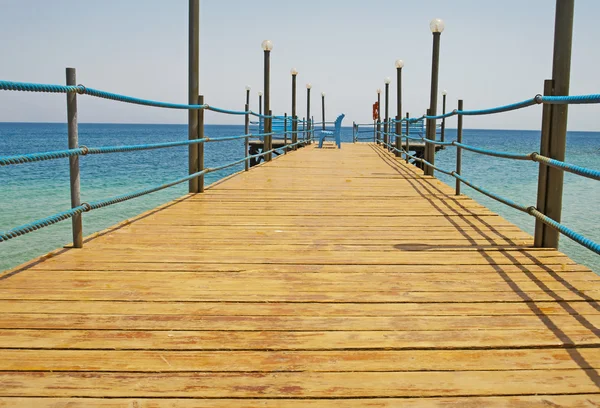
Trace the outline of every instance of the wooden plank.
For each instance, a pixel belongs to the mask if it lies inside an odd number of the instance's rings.
[[[268,395],[273,398],[306,397],[379,397],[383,395],[394,397],[412,397],[461,396],[534,395],[547,393],[566,394],[597,393],[599,387],[590,380],[593,370],[574,370],[467,371],[451,372],[370,372],[348,373],[113,373],[47,372],[39,373],[17,372],[0,372],[0,396],[96,397],[146,397],[243,398],[259,398]]]
[[[0,397],[0,407],[22,407],[53,408],[59,407],[80,408],[87,408],[91,406],[101,408],[204,408],[273,408],[286,407],[293,408],[316,407],[337,407],[341,405],[348,408],[384,408],[401,407],[412,408],[421,407],[452,408],[475,407],[508,408],[516,407],[525,408],[570,407],[597,408],[600,403],[600,394],[585,394],[583,395],[550,395],[494,397],[417,398],[412,398],[326,399],[194,399],[151,399],[113,398],[109,399],[95,398],[76,399],[58,398],[20,398]]]
[[[198,351],[217,350],[377,350],[429,349],[512,348],[528,348],[574,346],[600,346],[600,340],[597,335],[582,325],[565,326],[561,331],[553,331],[548,328],[520,330],[452,330],[438,331],[434,330],[414,331],[291,331],[190,331],[80,330],[46,330],[0,329],[0,348],[130,350],[194,350]]]
[[[581,315],[600,314],[600,308],[592,302],[583,301],[573,302],[489,303],[287,303],[251,302],[247,303],[229,302],[170,302],[118,301],[38,301],[0,300],[0,314],[35,313],[41,312],[59,314],[82,314],[91,315],[100,314],[123,315],[186,315],[209,316],[377,316],[454,316],[531,315],[562,315],[577,314]]]
[[[369,351],[357,350],[351,353],[344,351],[251,351],[219,352],[153,351],[17,350],[0,350],[0,371],[41,371],[126,372],[256,372],[257,366],[264,372],[372,372],[457,371],[480,370],[498,371],[513,370],[555,370],[600,368],[600,354],[597,349],[578,349],[568,350],[558,348],[554,349],[486,350],[420,350],[398,351]],[[575,352],[581,357],[579,362],[574,361],[571,357]]]

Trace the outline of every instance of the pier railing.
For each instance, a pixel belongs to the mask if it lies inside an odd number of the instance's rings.
[[[562,172],[567,172],[595,180],[600,180],[600,171],[579,166],[551,158],[549,150],[552,114],[549,105],[590,104],[600,104],[600,94],[573,96],[552,96],[552,81],[547,80],[544,95],[539,94],[530,99],[494,108],[477,110],[464,110],[462,100],[458,100],[458,108],[446,114],[433,116],[425,115],[415,118],[406,118],[399,120],[390,119],[387,124],[390,132],[382,132],[388,141],[377,138],[377,142],[404,158],[408,164],[410,158],[424,166],[450,176],[456,180],[455,194],[461,195],[461,184],[464,184],[481,193],[503,204],[530,215],[536,219],[534,246],[539,247],[552,247],[546,238],[549,229],[557,232],[600,255],[600,244],[593,241],[570,229],[548,215],[546,210],[549,205],[547,190],[549,186],[547,173],[549,168]],[[496,114],[526,108],[535,105],[544,105],[541,136],[540,151],[527,154],[491,150],[463,143],[463,117]],[[530,161],[539,163],[539,173],[537,203],[534,207],[521,204],[495,193],[464,178],[462,174],[462,150],[464,150],[483,155],[512,160]],[[410,140],[425,143],[429,149],[436,146],[453,147],[457,149],[456,169],[450,170],[441,168],[423,158],[410,154]],[[412,124],[424,120],[437,127],[436,122],[454,116],[458,117],[456,141],[443,141],[416,135],[410,131]],[[394,138],[396,143],[392,144]],[[395,132],[390,131],[395,128]]]
[[[67,85],[41,84],[20,82],[0,81],[0,90],[45,93],[62,93],[67,95],[68,133],[68,149],[0,157],[0,167],[69,158],[70,162],[71,196],[71,208],[66,210],[5,231],[0,231],[0,243],[72,218],[73,246],[80,249],[83,245],[82,214],[149,194],[193,180],[198,180],[200,186],[199,191],[204,191],[204,175],[244,163],[245,171],[250,169],[250,161],[254,159],[269,158],[272,153],[289,151],[314,140],[314,127],[308,121],[286,116],[266,115],[250,111],[247,103],[243,111],[230,110],[205,104],[203,96],[198,97],[199,103],[194,105],[155,101],[98,90],[81,85],[75,85],[75,69],[67,68]],[[160,108],[198,111],[199,124],[196,138],[180,141],[149,144],[98,147],[80,146],[78,140],[77,95],[84,95],[127,103]],[[92,202],[80,202],[80,183],[79,158],[92,155],[134,152],[138,151],[170,148],[187,145],[191,149],[196,149],[197,163],[190,163],[190,171],[188,175],[162,184]],[[204,114],[206,110],[223,114],[245,116],[245,134],[215,138],[204,136]],[[245,143],[245,157],[217,167],[205,167],[204,158],[204,144],[244,139]],[[270,122],[276,120],[285,124],[277,131],[250,133],[250,116],[259,118],[259,122]],[[263,151],[254,155],[249,155],[248,143],[251,138],[261,138],[265,140]],[[286,141],[282,147],[272,148],[272,136],[280,136]],[[299,128],[296,124],[301,125],[302,130],[291,130]],[[291,140],[288,144],[288,134]],[[269,125],[266,129],[272,129]]]

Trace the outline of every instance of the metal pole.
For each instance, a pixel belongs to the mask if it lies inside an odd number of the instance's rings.
[[[446,118],[444,118],[442,119],[441,128],[441,141],[444,142],[445,140],[445,126]],[[446,113],[446,105],[447,95],[444,90],[443,96],[442,113],[444,116]]]
[[[377,121],[374,120],[373,123],[373,143],[377,143]]]
[[[325,94],[323,91],[322,96],[322,129],[324,132],[325,128]]]
[[[456,174],[461,175],[462,169],[462,148],[457,145],[457,155],[456,170]],[[459,115],[458,120],[457,139],[458,143],[462,143],[463,135],[463,115]],[[458,197],[461,193],[461,182],[456,178],[456,191],[455,193]],[[458,111],[463,111],[464,106],[463,104],[463,100],[458,100]]]
[[[390,129],[389,128],[389,83],[385,83],[385,108],[384,129],[384,144],[389,151],[388,143],[389,145],[390,141],[388,135]]]
[[[427,119],[426,122],[426,135],[430,135],[432,127],[435,135],[435,121]],[[428,175],[433,176],[434,172],[433,168],[428,165],[421,163],[421,167],[424,171],[424,175]],[[428,156],[431,152],[429,143],[425,143],[424,148],[424,160],[433,165],[428,159]],[[431,110],[427,108],[426,115],[431,117]]]
[[[439,78],[439,58],[441,33],[435,31],[433,35],[432,70],[430,104],[428,116],[436,116],[437,112],[438,76]],[[435,161],[435,145],[431,144],[426,144],[425,149],[425,160],[434,165]],[[431,140],[436,140],[436,124],[435,120],[427,119],[427,138]],[[424,170],[425,175],[432,176],[434,175],[433,167],[425,166]]]
[[[288,123],[287,113],[284,113],[284,154],[287,154],[287,143],[288,145],[287,139],[288,135],[287,134],[287,121]]]
[[[296,93],[297,77],[297,73],[292,73],[292,144],[296,143],[298,139],[298,127],[296,107]],[[294,146],[293,150],[297,150],[297,146]]]
[[[306,140],[306,132],[305,134],[306,126],[306,119],[307,118],[303,117],[302,126],[302,131],[304,135],[304,139]]]
[[[204,122],[204,109],[200,109],[197,113],[198,127],[197,126],[198,131],[197,136],[198,139],[203,139],[205,135]],[[196,145],[197,149],[198,163],[198,171],[204,171],[204,156],[205,144],[201,143]],[[198,192],[203,193],[205,188],[205,179],[203,174],[197,178]],[[198,99],[198,104],[203,105],[204,103],[204,96],[199,94]]]
[[[380,144],[381,138],[381,123],[380,125],[381,119],[381,114],[380,116],[381,110],[380,111],[381,103],[381,91],[379,88],[377,92],[378,93],[377,110],[377,144]]]
[[[308,121],[307,125],[308,125],[309,136],[309,140],[311,139],[310,134],[311,125],[310,120],[311,117],[310,112],[310,95],[311,87],[309,83],[307,86],[307,115]]]
[[[396,121],[400,121],[402,118],[402,67],[397,67],[397,110]],[[396,149],[399,149],[396,152],[396,157],[401,157],[402,155],[400,151],[402,147],[402,141],[401,137],[397,136],[396,139]],[[402,126],[401,122],[397,122],[396,127],[396,134],[401,136],[402,132]]]
[[[198,100],[199,90],[199,10],[200,0],[189,0],[189,39],[188,72],[189,76],[188,81],[188,100],[190,105],[196,104]],[[188,114],[188,139],[193,140],[197,138],[198,132],[198,112],[189,109]],[[189,152],[189,175],[199,171],[198,154],[198,145],[190,145],[188,150]],[[189,193],[195,193],[200,192],[199,182],[198,178],[189,180]]]
[[[553,66],[554,96],[569,96],[573,29],[574,0],[557,0],[556,5],[554,52]],[[568,105],[552,105],[552,113],[549,152],[552,159],[564,161],[565,157],[568,115]],[[561,221],[564,174],[560,169],[548,168],[547,177],[545,214],[557,222]],[[558,248],[559,242],[559,233],[555,229],[545,228],[542,246],[548,248]]]
[[[547,104],[543,105],[542,123],[540,147],[540,154],[544,156],[549,156],[552,120],[552,105]],[[546,213],[547,184],[548,170],[548,166],[540,161],[539,166],[537,201],[536,209],[542,213]],[[544,237],[549,229],[544,223],[536,219],[535,228],[534,247],[543,247]],[[554,83],[551,79],[544,82],[544,96],[552,96],[554,93]]]
[[[259,125],[259,133],[265,133],[264,121],[262,117],[262,106],[263,108],[262,99],[262,92],[260,92],[258,93],[259,97],[259,119],[258,117]],[[264,141],[264,136],[263,139]]]
[[[249,152],[249,137],[244,138],[245,159],[246,157],[245,164],[245,171],[249,171],[249,158],[248,160]],[[245,118],[245,135],[249,135],[250,133],[250,118],[249,113],[246,113]],[[245,107],[245,111],[248,112],[249,110],[249,103],[246,103]]]
[[[265,49],[264,54],[264,113],[270,117],[265,119],[265,133],[271,133],[272,125],[271,113],[270,104],[270,51]],[[272,148],[272,136],[264,136],[264,151],[270,151]],[[272,157],[271,153],[265,154],[265,161],[271,161]]]
[[[410,134],[410,125],[409,121],[410,115],[408,111],[406,114],[406,135],[409,136]],[[410,149],[410,138],[409,140],[407,136],[406,143],[406,162],[408,165],[409,161],[409,156],[408,156]]]
[[[78,142],[78,125],[77,102],[77,92],[67,93],[68,140],[68,149],[75,149],[79,147]],[[71,156],[69,160],[71,205],[72,209],[81,205],[80,196],[80,179],[79,156]],[[73,248],[83,248],[82,218],[81,214],[75,214],[72,218],[72,226]],[[66,68],[66,86],[75,86],[77,85],[75,68]]]
[[[249,86],[246,90],[246,105],[248,105],[249,107],[250,101],[250,89]],[[246,112],[248,109],[249,108],[246,108]]]

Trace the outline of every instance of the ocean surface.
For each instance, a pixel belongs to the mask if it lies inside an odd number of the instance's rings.
[[[187,175],[187,146],[159,150],[90,156],[81,159],[81,202],[89,202],[161,184]],[[68,159],[45,162],[0,168],[0,232],[70,208]],[[463,175],[475,183],[523,204],[536,205],[537,164],[487,157],[464,151],[463,158]],[[79,144],[93,147],[187,140],[187,125],[79,124]],[[600,243],[600,184],[596,181],[568,174],[565,178],[563,224]],[[0,156],[67,149],[67,124],[19,123],[0,123]],[[0,271],[13,267],[71,242],[71,224],[69,220],[0,244]],[[85,214],[83,219],[84,237],[183,195],[188,191],[186,183],[156,193]],[[528,153],[539,150],[539,131],[466,130],[463,139],[465,143],[496,150]],[[567,162],[596,169],[600,169],[600,132],[570,132],[568,136]],[[462,191],[528,232],[533,233],[534,219],[464,186]],[[213,167],[244,157],[243,140],[207,144],[205,151],[206,166]],[[561,251],[600,274],[600,256],[561,236]],[[207,125],[206,134],[212,138],[243,134],[243,126]],[[435,164],[451,171],[455,168],[456,153],[454,147],[438,152]],[[205,176],[208,184],[243,169],[243,164]],[[352,142],[352,128],[343,128],[343,142]],[[454,179],[442,174],[435,174],[443,181],[454,187]],[[456,130],[448,129],[447,140],[454,140]]]

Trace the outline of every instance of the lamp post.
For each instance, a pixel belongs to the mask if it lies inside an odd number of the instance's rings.
[[[437,18],[430,21],[430,26],[433,36],[432,69],[431,86],[429,116],[437,116],[437,100],[438,88],[439,66],[439,58],[441,34],[444,30],[445,26],[443,20]],[[433,165],[435,161],[435,145],[427,143],[425,147],[425,160]],[[436,121],[428,118],[427,134],[427,138],[434,141],[436,137]],[[433,168],[429,166],[425,166],[425,175],[433,176],[434,172]]]
[[[395,153],[396,157],[401,157],[400,151],[402,148],[401,138],[402,130],[402,126],[400,122],[402,118],[402,69],[404,66],[403,60],[398,59],[395,63],[396,68],[397,72],[397,104],[396,127],[396,149],[397,149]]]
[[[377,144],[380,144],[381,136],[381,95],[382,91],[379,87],[376,92],[377,92],[377,140]]]
[[[325,92],[322,92],[321,97],[322,95],[322,130],[325,130],[325,94],[326,96]]]
[[[311,127],[310,118],[311,118],[310,111],[310,94],[312,86],[309,82],[307,85],[306,83],[307,95],[307,112],[308,124],[307,122],[308,129],[307,127],[309,138],[310,136],[310,131]]]
[[[387,77],[385,79],[385,107],[384,130],[384,144],[387,150],[390,147],[388,146],[389,142],[388,134],[389,128],[389,87],[391,82],[391,78]]]
[[[269,39],[262,42],[261,46],[264,52],[264,109],[265,115],[269,115],[270,109],[270,53],[273,48],[273,44]],[[272,136],[265,136],[264,139],[263,151],[269,151],[272,147]],[[271,133],[271,119],[266,117],[265,124],[265,133]],[[265,161],[271,161],[271,152],[265,155]]]
[[[297,115],[296,108],[296,91],[297,79],[298,71],[293,67],[290,72],[292,77],[292,142],[293,144],[297,143],[298,129]],[[294,145],[294,150],[296,150],[298,146]]]
[[[446,107],[447,91],[443,89],[442,94],[443,98],[442,109],[442,115],[446,115]],[[441,141],[444,142],[445,140],[445,124],[446,118],[442,118],[441,129]]]
[[[250,94],[251,88],[249,85],[245,87],[246,93],[246,104],[249,105],[250,103]]]

